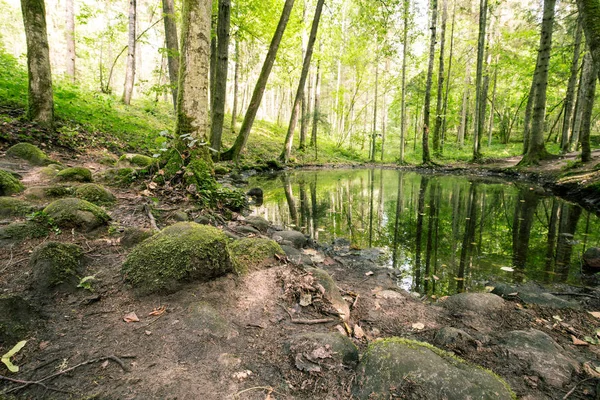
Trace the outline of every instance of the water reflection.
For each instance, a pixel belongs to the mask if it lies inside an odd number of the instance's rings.
[[[348,238],[354,251],[375,247],[385,250],[385,264],[403,272],[401,285],[410,290],[439,295],[471,290],[482,290],[487,280],[495,280],[519,283],[530,280],[549,282],[578,282],[581,256],[587,247],[600,245],[600,223],[598,218],[577,206],[551,196],[525,183],[510,183],[453,176],[422,175],[414,172],[376,169],[359,170],[305,171],[253,179],[251,185],[264,189],[264,203],[254,211],[273,223],[298,229],[320,242],[330,244],[339,238]]]

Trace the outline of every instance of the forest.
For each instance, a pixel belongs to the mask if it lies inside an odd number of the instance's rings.
[[[600,398],[600,107],[595,100],[600,68],[600,0],[0,0],[0,379],[0,399],[480,399],[551,399]]]

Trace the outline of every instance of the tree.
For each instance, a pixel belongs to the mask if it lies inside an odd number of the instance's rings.
[[[27,117],[31,120],[52,129],[54,115],[54,110],[51,68],[46,26],[46,16],[44,0],[21,0],[21,5],[26,37],[27,47],[28,89],[28,106]]]
[[[582,161],[587,162],[591,161],[590,133],[596,87],[597,75],[597,66],[593,61],[590,53],[586,53],[585,58],[582,83],[582,116],[580,136],[580,140],[582,148]]]
[[[162,0],[164,19],[164,23],[166,47],[168,62],[169,77],[170,81],[174,109],[176,109],[177,103],[179,64],[179,49],[175,13],[173,0]]]
[[[212,104],[211,108],[212,114],[212,119],[210,143],[212,149],[216,151],[217,157],[221,149],[221,141],[225,112],[225,106],[227,86],[228,62],[229,37],[230,21],[230,0],[218,0],[218,7],[217,38],[217,59],[215,69],[215,76],[214,93],[212,97]]]
[[[128,49],[124,90],[122,98],[123,103],[130,105],[134,85],[136,68],[135,64],[136,58],[136,29],[137,13],[136,0],[129,0],[129,14]]]
[[[575,39],[573,58],[571,68],[564,105],[565,111],[563,122],[561,141],[561,153],[567,153],[569,146],[569,141],[571,122],[573,107],[573,102],[579,66],[580,50],[582,38],[582,25],[581,18],[578,18]]]
[[[485,123],[485,107],[487,99],[486,98],[483,81],[483,73],[485,57],[484,53],[485,47],[487,16],[487,0],[480,0],[479,25],[476,78],[475,125],[473,155],[473,160],[480,160],[482,156],[480,150],[480,146]]]
[[[75,65],[76,65],[75,42],[75,31],[74,8],[74,0],[66,0],[65,7],[66,36],[67,49],[66,59],[66,72],[70,79],[74,84],[76,80],[76,70]]]
[[[600,30],[597,28],[600,27],[600,2],[597,0],[577,0],[577,4],[579,12],[581,15],[587,44],[591,52],[592,57],[596,66],[599,75],[600,73],[600,53]]]
[[[237,159],[245,146],[264,93],[266,85],[276,57],[280,42],[288,22],[294,2],[294,0],[286,0],[279,22],[272,40],[259,77],[257,82],[241,128],[232,147],[220,156],[222,160],[230,160]]]
[[[443,95],[444,73],[444,58],[445,36],[447,17],[447,1],[443,0],[442,22],[440,36],[440,53],[439,57],[438,80],[436,115],[435,126],[433,136],[433,150],[435,155],[441,155],[440,135],[442,124]]]
[[[423,164],[431,164],[432,162],[429,149],[430,115],[431,90],[434,63],[436,34],[437,12],[437,0],[431,0],[431,7],[432,11],[431,18],[431,30],[430,45],[428,69],[424,105],[424,112],[423,135],[422,142],[423,152],[422,156]]]
[[[409,0],[404,0],[403,7],[403,48],[401,88],[401,123],[400,130],[401,128],[400,141],[400,164],[404,163],[405,142],[407,121],[406,120],[406,76],[407,62],[406,64],[408,41],[408,32],[409,10]]]

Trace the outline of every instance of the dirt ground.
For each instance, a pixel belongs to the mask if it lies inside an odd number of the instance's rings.
[[[120,269],[128,251],[120,242],[123,229],[129,227],[151,228],[140,188],[124,189],[110,188],[119,201],[108,211],[112,218],[111,229],[88,236],[71,231],[0,247],[0,286],[3,295],[18,295],[33,305],[40,318],[39,323],[27,338],[27,345],[11,359],[21,370],[12,375],[0,363],[0,398],[47,399],[350,399],[356,372],[350,368],[305,372],[297,370],[289,350],[289,340],[305,332],[346,332],[362,352],[373,339],[396,336],[434,343],[435,334],[442,327],[458,327],[478,339],[469,347],[445,348],[473,363],[490,369],[505,379],[521,399],[600,398],[599,377],[594,368],[600,365],[599,346],[575,342],[573,338],[595,337],[600,321],[587,311],[600,311],[600,291],[595,288],[555,288],[561,293],[576,293],[568,298],[580,302],[582,310],[558,310],[524,305],[518,300],[507,301],[502,311],[494,315],[473,315],[442,307],[443,299],[417,297],[398,288],[393,270],[349,263],[333,251],[326,252],[305,250],[309,263],[329,271],[351,309],[350,319],[346,326],[320,301],[304,307],[299,305],[300,294],[307,291],[304,268],[285,259],[271,259],[270,267],[253,271],[244,276],[228,275],[207,283],[191,283],[174,294],[137,297],[123,281]],[[559,389],[549,386],[521,364],[512,362],[495,345],[495,338],[504,332],[531,329],[541,330],[551,336],[580,366],[569,383]],[[85,250],[85,270],[82,276],[95,276],[91,289],[58,290],[42,295],[33,289],[29,260],[32,249],[48,239],[77,244]],[[198,304],[209,304],[227,323],[219,329],[203,329],[189,323],[190,308]],[[21,173],[26,187],[45,183],[37,168],[0,157],[0,168],[8,167]],[[105,168],[90,156],[77,159],[61,159],[65,164],[84,165],[96,173]],[[192,206],[163,199],[156,207],[167,210],[188,209]],[[230,230],[244,221],[234,216],[234,221],[221,225],[221,229]],[[15,343],[0,343],[0,354],[7,352]],[[125,317],[134,311],[139,322],[125,322]],[[158,220],[161,227],[169,222]]]

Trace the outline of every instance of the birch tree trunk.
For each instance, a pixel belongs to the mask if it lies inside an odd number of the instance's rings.
[[[410,6],[409,0],[404,0],[403,37],[403,46],[402,55],[403,53],[402,66],[401,91],[401,112],[400,155],[400,164],[404,164],[405,145],[407,121],[406,120],[406,71],[407,67],[406,63],[408,43],[409,4]]]
[[[442,132],[440,148],[440,152],[443,153],[443,150],[446,138],[447,111],[448,109],[448,101],[450,89],[450,83],[451,77],[453,56],[454,44],[454,35],[456,15],[456,0],[453,7],[452,24],[450,39],[450,46],[448,68],[446,83],[445,93],[442,116],[442,126],[441,128]]]
[[[440,36],[440,53],[439,57],[438,82],[436,112],[436,118],[433,136],[433,149],[434,155],[438,156],[441,155],[441,149],[440,140],[442,124],[443,97],[444,79],[444,58],[445,38],[445,34],[447,19],[447,1],[443,0],[443,6],[441,27]]]
[[[585,84],[583,88],[582,121],[581,126],[580,140],[582,148],[582,161],[587,162],[591,161],[590,133],[594,102],[595,98],[596,84],[598,74],[596,65],[593,61],[590,52],[585,55],[586,59],[584,73],[584,80]]]
[[[571,66],[570,75],[567,87],[567,91],[565,97],[565,101],[564,105],[565,111],[563,122],[561,140],[561,153],[568,153],[571,122],[573,109],[573,103],[578,72],[582,34],[582,20],[580,16],[578,19],[575,38],[573,58]]]
[[[238,106],[239,79],[239,66],[240,62],[239,49],[239,40],[237,37],[235,40],[235,57],[234,80],[233,100],[232,113],[232,118],[231,127],[233,133],[236,129]]]
[[[131,101],[134,85],[136,68],[135,64],[136,58],[136,23],[137,19],[136,10],[136,0],[129,0],[129,16],[128,47],[128,51],[126,65],[126,71],[123,96],[122,97],[123,104],[129,105]]]
[[[424,118],[422,144],[423,151],[422,158],[423,164],[431,164],[431,157],[429,149],[430,115],[431,89],[434,63],[437,19],[437,0],[431,0],[431,7],[432,11],[431,20],[431,27],[430,46],[428,67],[425,96],[424,105]]]
[[[580,74],[579,83],[574,111],[572,129],[572,133],[569,139],[569,143],[567,151],[577,150],[579,142],[580,132],[582,124],[584,88],[586,85],[584,76],[584,71],[586,68],[586,59],[584,56],[582,63],[582,70]]]
[[[377,126],[377,118],[378,96],[379,70],[379,62],[377,56],[376,57],[375,85],[374,101],[373,112],[373,119],[371,139],[371,156],[370,158],[371,162],[375,162],[376,148]]]
[[[69,76],[72,83],[76,83],[76,65],[75,42],[75,31],[74,8],[74,0],[66,0],[66,9],[65,18],[66,26],[65,24],[66,36],[67,51],[66,58],[66,74]]]
[[[465,78],[463,95],[461,111],[461,116],[459,129],[457,137],[458,146],[461,150],[463,148],[466,130],[468,109],[469,103],[471,78],[470,73],[470,60],[467,60],[467,63],[465,73]]]
[[[480,160],[482,157],[480,146],[485,125],[485,107],[487,99],[485,95],[483,79],[483,73],[485,58],[484,54],[486,37],[487,13],[487,0],[480,0],[479,25],[478,50],[477,55],[476,83],[475,118],[475,130],[474,135],[473,160]]]
[[[174,7],[173,0],[162,0],[164,19],[165,38],[167,50],[169,77],[174,108],[176,109],[177,105],[178,80],[179,68],[179,45],[177,32],[175,11]]]

